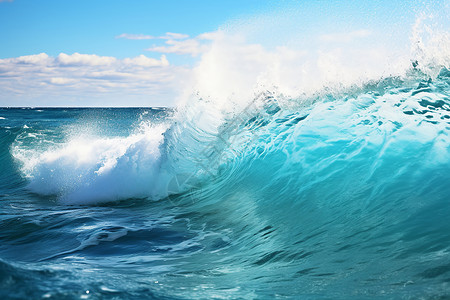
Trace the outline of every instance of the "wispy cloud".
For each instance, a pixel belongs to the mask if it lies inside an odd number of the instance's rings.
[[[210,41],[214,39],[218,34],[217,32],[209,32],[201,34],[196,37],[192,38],[187,38],[190,36],[181,34],[167,33],[165,37],[159,37],[166,39],[165,45],[161,46],[153,46],[144,50],[149,51],[163,53],[169,53],[189,55],[193,56],[197,56],[207,51],[209,48]]]
[[[12,2],[15,0],[0,0],[0,2]]]
[[[138,34],[130,34],[124,33],[114,37],[117,39],[121,39],[138,40],[144,40],[155,39],[155,37],[150,35]]]
[[[343,33],[324,34],[319,36],[319,40],[323,42],[351,42],[357,39],[364,38],[365,38],[371,35],[372,33],[371,31],[363,29],[359,30],[357,30],[349,32]]]
[[[115,37],[117,39],[142,40],[165,40],[163,45],[154,45],[144,50],[149,51],[163,53],[179,54],[186,55],[197,56],[207,50],[209,42],[214,39],[218,32],[210,32],[204,33],[192,38],[187,34],[180,33],[166,32],[165,35],[160,36],[156,36],[141,34],[133,34],[123,33]]]
[[[181,39],[185,39],[189,37],[189,35],[185,34],[168,32],[165,35],[161,36],[156,36],[141,34],[133,34],[123,33],[115,37],[117,39],[142,40],[161,39],[168,40]]]
[[[201,44],[197,39],[189,39],[180,41],[176,40],[169,40],[166,42],[166,46],[155,46],[145,49],[148,51],[164,53],[187,54],[192,56],[196,56],[206,51],[208,46]]]
[[[189,35],[185,34],[175,33],[167,32],[166,35],[158,37],[158,38],[163,39],[185,39],[189,37]]]

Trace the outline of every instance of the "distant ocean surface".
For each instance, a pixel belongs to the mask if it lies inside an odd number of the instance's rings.
[[[159,108],[0,108],[0,296],[10,299],[254,299],[290,298],[313,299],[450,299],[450,72],[444,67],[435,79],[413,71],[406,79],[391,77],[333,94],[322,93],[301,101],[301,105],[282,105],[278,94],[269,91],[258,95],[243,108],[218,116],[214,111],[198,110],[204,104],[183,111]]]

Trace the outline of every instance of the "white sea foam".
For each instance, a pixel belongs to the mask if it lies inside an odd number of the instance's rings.
[[[160,155],[159,146],[163,139],[164,126],[148,127],[142,131],[124,138],[118,137],[117,138],[73,136],[67,143],[45,150],[28,149],[19,143],[14,146],[13,155],[22,162],[22,171],[30,180],[29,188],[36,193],[47,195],[57,194],[63,203],[74,204],[84,204],[128,198],[154,197],[159,198],[163,196],[164,190],[158,188],[161,177],[159,173]]]

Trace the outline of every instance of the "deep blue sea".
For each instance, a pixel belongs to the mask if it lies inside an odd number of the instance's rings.
[[[259,94],[243,108],[220,116],[197,105],[184,110],[160,108],[0,108],[0,294],[3,299],[371,299],[450,299],[450,73],[445,67],[435,79],[418,73],[403,79],[392,77],[335,93],[321,93],[307,99],[290,99],[291,105],[280,105],[282,96],[270,92]]]

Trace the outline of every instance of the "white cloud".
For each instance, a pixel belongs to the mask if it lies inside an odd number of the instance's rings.
[[[166,46],[156,46],[146,49],[148,51],[164,53],[187,54],[194,56],[196,56],[204,52],[208,49],[207,45],[202,44],[198,40],[194,39],[188,39],[186,40],[169,40],[166,42]]]
[[[115,37],[120,38],[132,40],[165,40],[164,45],[154,45],[151,47],[144,50],[149,51],[163,53],[169,53],[186,55],[197,56],[200,54],[205,52],[208,48],[208,44],[218,36],[219,32],[209,32],[201,34],[193,38],[189,38],[189,35],[180,33],[166,32],[166,34],[162,36],[156,36],[140,34],[132,34],[124,33]],[[146,63],[151,65],[152,63],[148,61]]]
[[[340,33],[326,34],[319,36],[319,40],[323,42],[351,42],[357,39],[364,38],[365,38],[371,35],[372,33],[371,31],[363,29],[359,30],[344,33]]]
[[[133,34],[123,33],[115,37],[117,39],[124,38],[122,39],[136,40],[140,40],[161,39],[170,40],[181,39],[185,39],[189,37],[189,35],[185,34],[168,32],[163,36],[156,36],[141,34]]]
[[[25,64],[45,64],[49,61],[49,57],[48,55],[44,53],[39,53],[41,54],[34,55],[22,56],[15,58],[7,59],[3,61],[9,61],[14,63]]]
[[[124,38],[122,39],[137,40],[144,40],[155,39],[155,37],[150,35],[138,34],[128,34],[124,33],[114,37],[117,39]]]
[[[111,57],[94,55],[74,53],[75,54],[69,55],[64,53],[60,53],[57,58],[57,62],[61,65],[83,65],[94,66],[109,65],[115,63],[117,58]]]
[[[197,36],[197,39],[204,40],[213,40],[219,38],[223,35],[223,33],[219,31],[215,31],[213,32],[208,32],[201,34]]]
[[[141,55],[140,56],[133,58],[127,58],[123,60],[123,63],[127,65],[132,65],[146,67],[163,66],[167,66],[170,64],[169,63],[165,55],[161,56],[160,60],[146,57],[147,56]]]
[[[142,55],[132,58],[117,59],[113,57],[74,53],[70,54],[62,53],[55,57],[43,53],[39,54],[5,59],[0,59],[0,106],[30,105],[35,106],[74,105],[81,106],[142,105],[172,105],[180,85],[187,71],[184,67],[171,66],[164,54],[158,59]]]
[[[70,84],[76,82],[73,79],[60,77],[52,77],[51,79],[50,77],[49,83],[57,85],[63,85]]]
[[[185,34],[175,33],[167,32],[165,36],[158,37],[161,39],[185,39],[189,37],[189,35]]]
[[[0,2],[12,2],[15,0],[0,0]]]
[[[163,53],[169,53],[189,55],[193,56],[197,56],[205,52],[209,49],[210,42],[215,39],[220,35],[220,32],[210,32],[201,34],[194,38],[188,38],[188,35],[177,34],[171,33],[167,33],[165,37],[159,37],[167,40],[165,41],[165,45],[161,46],[153,46],[145,50],[149,51]]]

